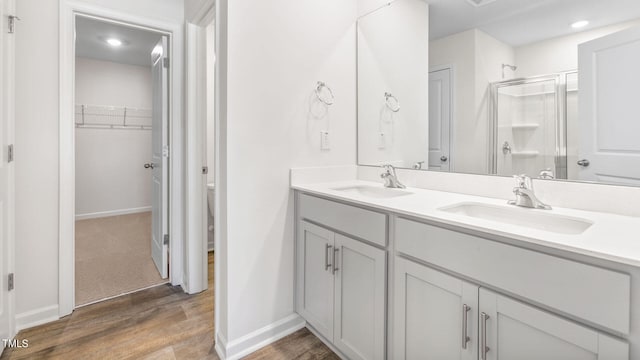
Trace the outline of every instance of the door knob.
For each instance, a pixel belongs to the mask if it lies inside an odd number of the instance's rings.
[[[577,161],[577,164],[582,167],[588,167],[590,165],[590,161],[587,159],[584,159]]]
[[[444,162],[448,161],[448,157],[446,156],[441,156],[440,160],[443,162]]]
[[[152,163],[145,163],[144,166],[145,169],[154,169],[155,167],[156,166]]]

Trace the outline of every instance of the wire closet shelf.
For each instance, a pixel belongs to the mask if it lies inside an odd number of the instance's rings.
[[[152,130],[152,109],[146,109],[117,106],[93,105],[76,104],[75,109],[75,124],[76,128],[108,129]]]

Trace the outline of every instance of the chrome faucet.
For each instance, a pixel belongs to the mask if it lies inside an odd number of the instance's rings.
[[[552,170],[550,168],[546,168],[548,169],[541,170],[539,174],[539,178],[542,179],[555,179],[555,177]]]
[[[403,189],[407,187],[401,183],[398,179],[395,169],[391,164],[387,164],[382,166],[384,172],[380,176],[385,182],[384,186],[388,188],[398,188]]]
[[[539,209],[550,210],[552,209],[551,206],[545,204],[537,198],[534,192],[532,180],[529,176],[525,175],[513,175],[516,180],[516,187],[514,187],[513,191],[517,199],[510,201],[509,200],[509,204],[523,207]]]

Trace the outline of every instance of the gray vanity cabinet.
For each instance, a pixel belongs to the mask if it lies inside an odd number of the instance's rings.
[[[305,221],[300,221],[297,245],[297,311],[314,329],[349,359],[374,360],[384,360],[385,346],[385,321],[386,251]]]
[[[300,230],[301,236],[298,237],[297,248],[298,284],[297,309],[299,314],[323,336],[328,339],[333,339],[334,277],[331,262],[333,255],[334,233],[328,230],[306,222],[300,222]]]
[[[393,358],[398,360],[447,359],[473,360],[477,359],[477,318],[478,286],[469,283],[402,258],[397,258],[395,269],[395,320]]]
[[[515,300],[403,258],[396,259],[394,359],[429,359],[496,360],[500,359],[521,360],[537,360],[541,359],[556,360],[609,360],[628,359],[628,343]]]
[[[504,359],[523,360],[528,359],[569,360],[573,359],[580,360],[594,359],[601,360],[610,360],[629,359],[629,351],[627,343],[565,319],[488,290],[481,288],[479,294],[479,332],[480,360],[491,360]],[[482,355],[482,342],[486,330],[486,352]],[[484,314],[487,320],[481,320]]]

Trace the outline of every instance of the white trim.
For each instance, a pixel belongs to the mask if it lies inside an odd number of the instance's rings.
[[[15,140],[15,65],[16,61],[15,50],[15,36],[5,33],[3,46],[2,61],[4,68],[0,69],[3,72],[2,77],[2,104],[5,111],[0,115],[5,118],[1,120],[7,122],[7,130],[6,139],[9,144],[14,144]],[[8,236],[7,240],[6,268],[10,274],[15,272],[15,227],[16,222],[15,215],[15,161],[14,163],[6,164],[8,173],[7,214],[7,232]],[[16,290],[9,291],[7,300],[8,304],[9,336],[13,338],[17,332],[16,325],[15,308],[15,296]],[[16,5],[14,0],[6,0],[4,10],[8,14],[16,14]]]
[[[192,14],[190,19],[184,19],[188,22],[198,26],[205,27],[213,22],[215,18],[215,1],[211,0],[200,1],[200,7]]]
[[[216,338],[225,338],[229,331],[228,318],[227,265],[227,207],[227,104],[228,34],[227,14],[228,10],[228,0],[216,0],[215,23],[215,52],[216,56],[215,79],[215,159],[214,164],[215,168],[214,177],[215,188],[214,215],[214,241],[216,249],[214,253],[214,326]],[[226,356],[226,351],[217,352]]]
[[[169,180],[170,189],[169,200],[170,207],[169,212],[170,250],[171,257],[170,280],[173,285],[182,285],[183,277],[183,203],[182,199],[183,187],[183,172],[182,168],[183,150],[181,123],[182,119],[182,106],[183,26],[182,22],[170,22],[137,16],[73,0],[60,0],[60,35],[59,74],[60,89],[59,114],[60,123],[59,134],[59,198],[59,316],[69,315],[75,307],[75,253],[74,249],[75,237],[74,225],[75,221],[75,129],[73,121],[74,101],[75,63],[74,24],[76,14],[110,20],[114,22],[159,32],[169,37],[170,41],[169,55],[172,60],[170,70],[170,120],[169,141],[170,145]]]
[[[126,209],[112,210],[108,211],[98,212],[82,214],[78,214],[74,217],[76,221],[81,220],[91,219],[123,215],[140,213],[153,211],[151,206],[147,206],[145,207],[134,208]]]
[[[225,360],[227,359],[226,355],[227,341],[225,337],[219,332],[216,333],[215,347],[214,347],[216,352],[220,358],[221,360]]]
[[[185,79],[186,155],[186,193],[185,222],[186,232],[185,251],[188,261],[185,268],[184,281],[185,292],[193,294],[206,290],[208,286],[208,269],[207,250],[208,236],[207,221],[208,217],[206,175],[201,172],[202,166],[206,165],[206,132],[207,76],[202,75],[207,73],[206,58],[206,28],[188,22],[186,26],[186,60]]]
[[[234,360],[244,357],[276,341],[305,327],[306,323],[298,314],[294,313],[282,319],[257,330],[231,342],[221,341],[216,341],[216,350],[221,359]],[[221,334],[217,334],[217,338],[221,340]]]
[[[50,306],[44,307],[36,309],[16,315],[16,331],[20,331],[29,328],[33,327],[50,322],[54,321],[59,320],[59,310],[58,305],[52,305]]]
[[[121,296],[135,293],[139,292],[160,286],[163,286],[169,283],[169,281],[166,281],[161,283],[147,286],[145,287],[129,291],[124,292],[117,295],[109,296],[108,297],[92,301],[91,302],[80,305],[77,306],[76,309],[102,302],[110,300]]]

